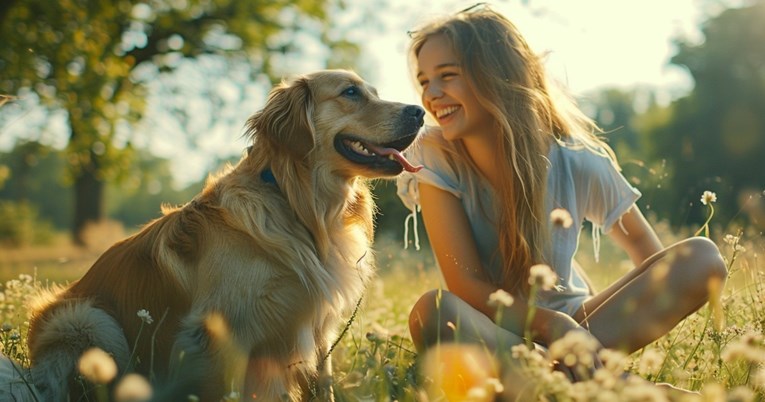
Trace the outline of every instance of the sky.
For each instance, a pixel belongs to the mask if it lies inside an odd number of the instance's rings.
[[[694,41],[700,40],[699,23],[703,16],[700,0],[652,0],[634,1],[612,0],[546,0],[510,1],[494,0],[490,6],[502,12],[513,21],[535,51],[547,54],[547,70],[556,79],[566,85],[575,96],[581,96],[590,91],[605,87],[629,88],[640,85],[656,87],[661,90],[662,101],[666,102],[688,92],[692,86],[690,78],[682,68],[667,65],[675,50],[672,40],[679,35]],[[462,1],[431,1],[391,0],[383,17],[389,32],[371,39],[364,48],[375,61],[371,79],[382,95],[404,101],[418,102],[418,98],[408,77],[406,50],[408,38],[405,32],[433,17],[461,10],[475,3]]]
[[[546,54],[547,72],[567,87],[574,96],[580,98],[606,87],[628,89],[640,86],[655,88],[663,104],[685,94],[693,87],[689,75],[680,67],[668,65],[675,52],[673,38],[684,37],[693,42],[701,41],[699,25],[708,15],[716,15],[720,3],[733,4],[736,0],[495,0],[490,2],[492,7],[508,16],[516,25],[536,52]],[[434,17],[453,13],[472,5],[475,1],[439,0],[379,0],[380,5],[373,9],[379,22],[355,28],[350,39],[362,44],[362,53],[357,70],[376,87],[382,98],[408,103],[420,103],[408,70],[406,55],[408,40],[407,31]],[[173,171],[179,187],[201,179],[211,170],[215,169],[214,160],[241,154],[247,145],[240,133],[247,116],[262,106],[263,96],[261,87],[234,80],[233,92],[250,85],[240,115],[226,116],[227,124],[217,124],[201,135],[202,141],[196,149],[181,150],[177,141],[163,139],[168,132],[178,131],[181,137],[183,129],[165,125],[155,116],[144,123],[144,127],[133,127],[130,131],[145,132],[145,138],[133,138],[134,144],[150,147],[158,156],[171,158]],[[42,110],[23,110],[18,118],[0,128],[0,149],[11,149],[14,132],[27,130],[36,123],[45,126],[40,131],[43,135],[57,137],[48,142],[61,147],[66,143],[66,125],[62,118],[46,119],[40,117]],[[347,12],[352,14],[371,3],[347,0]],[[309,54],[303,57],[303,69],[311,69],[320,58]],[[184,73],[190,85],[206,81],[203,68],[199,77]],[[301,67],[296,65],[289,68],[300,71]]]

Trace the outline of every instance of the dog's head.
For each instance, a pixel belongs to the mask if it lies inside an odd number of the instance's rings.
[[[397,175],[403,171],[417,171],[418,167],[412,166],[401,154],[415,139],[420,128],[423,124],[424,110],[418,106],[380,100],[377,91],[353,72],[341,70],[325,70],[300,77],[276,86],[270,93],[265,107],[254,115],[248,122],[248,132],[259,145],[264,144],[275,153],[283,154],[298,161],[306,161],[315,166],[326,165],[336,174],[349,177],[360,175],[372,178]]]

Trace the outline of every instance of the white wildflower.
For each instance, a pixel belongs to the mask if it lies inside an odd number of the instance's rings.
[[[488,394],[486,389],[482,386],[474,386],[468,390],[467,395],[466,395],[469,400],[487,400],[488,398]]]
[[[567,229],[572,226],[573,220],[568,210],[561,208],[556,208],[551,211],[550,216],[550,220],[553,225]]]
[[[544,290],[549,290],[555,287],[558,280],[558,277],[552,269],[548,265],[542,264],[534,265],[530,268],[529,285],[535,285]]]
[[[735,360],[742,360],[757,364],[765,363],[765,349],[762,348],[763,336],[760,334],[754,332],[750,332],[743,335],[739,340],[732,342],[725,347],[721,354],[721,358],[727,362],[731,362]]]
[[[495,393],[498,394],[502,393],[504,391],[504,387],[500,380],[496,378],[490,378],[486,380],[487,384],[492,387]]]
[[[119,383],[115,390],[115,400],[118,402],[123,402],[146,401],[151,399],[153,391],[151,386],[145,378],[138,374],[132,373],[126,375]]]
[[[585,331],[577,330],[567,332],[562,338],[555,341],[550,345],[549,352],[550,358],[558,361],[568,367],[573,367],[577,365],[581,365],[588,368],[594,364],[594,360],[593,356],[596,352],[599,346],[598,341],[591,335]]]
[[[732,246],[735,246],[738,242],[740,237],[729,234],[726,234],[723,239],[724,242]]]
[[[653,349],[646,349],[643,353],[640,359],[638,370],[638,374],[644,376],[656,374],[656,373],[661,366],[664,360],[665,356],[657,350]]]
[[[730,390],[729,389],[726,399],[727,401],[736,402],[751,402],[756,401],[754,391],[745,386],[738,386]]]
[[[83,353],[79,360],[78,365],[79,372],[88,380],[96,384],[105,384],[113,380],[117,373],[117,367],[112,357],[104,351],[98,348],[91,348]]]
[[[761,367],[752,375],[751,380],[753,387],[761,391],[765,391],[765,366]]]
[[[488,303],[490,306],[499,307],[499,306],[508,307],[512,305],[514,301],[513,296],[509,294],[509,293],[502,289],[499,289],[491,294],[490,294]]]
[[[713,203],[717,201],[717,198],[716,193],[706,190],[702,195],[700,201],[701,201],[703,205],[708,205],[709,203]]]
[[[145,323],[147,324],[151,324],[153,323],[153,319],[149,312],[150,311],[144,310],[146,309],[142,309],[137,312],[137,316]]]

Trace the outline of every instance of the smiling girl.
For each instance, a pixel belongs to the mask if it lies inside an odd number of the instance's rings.
[[[408,326],[418,351],[448,340],[483,344],[494,350],[524,342],[523,336],[540,345],[549,345],[571,330],[590,334],[603,346],[631,353],[660,337],[710,299],[710,286],[722,286],[728,272],[715,244],[705,238],[693,237],[665,248],[635,203],[642,194],[622,177],[613,151],[596,134],[599,128],[547,79],[542,63],[509,19],[483,5],[428,24],[411,34],[411,59],[424,106],[438,126],[427,128],[420,144],[407,154],[411,162],[425,165],[419,173],[403,175],[398,182],[399,196],[413,212],[418,204],[446,289],[427,292],[413,305]],[[591,221],[596,241],[603,232],[627,253],[635,268],[598,293],[591,287],[574,257],[584,220]],[[555,274],[554,287],[537,292],[533,300],[529,298],[531,266],[548,265]],[[499,289],[512,295],[515,301],[497,318],[497,304],[488,301]],[[532,301],[535,313],[529,316]]]

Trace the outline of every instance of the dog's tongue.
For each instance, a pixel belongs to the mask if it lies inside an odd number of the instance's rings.
[[[378,147],[370,144],[366,144],[367,148],[368,148],[376,154],[382,156],[387,156],[392,155],[404,168],[407,172],[416,173],[424,167],[420,165],[415,166],[410,163],[403,155],[402,153],[397,150],[393,148],[388,148]]]

